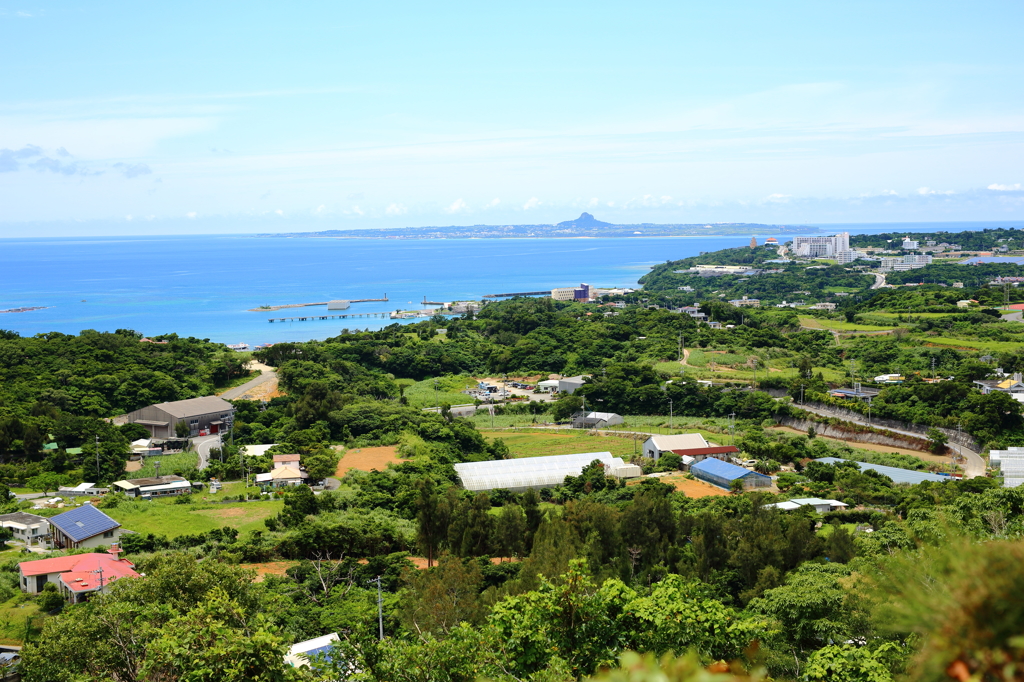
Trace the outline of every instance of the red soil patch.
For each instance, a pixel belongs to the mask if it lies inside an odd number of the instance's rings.
[[[384,471],[389,463],[396,463],[404,461],[397,456],[397,446],[385,446],[383,447],[357,448],[346,451],[339,462],[335,475],[342,478],[348,470],[354,469],[367,472],[373,470]]]
[[[255,570],[257,574],[255,582],[262,582],[265,575],[285,575],[288,569],[300,563],[296,561],[275,561],[273,562],[253,563],[241,564],[241,567],[248,569]]]
[[[691,480],[686,478],[682,475],[672,475],[660,477],[656,480],[674,486],[677,491],[681,491],[688,497],[693,498],[697,498],[720,495],[729,495],[730,492],[716,486],[697,480]],[[635,482],[631,482],[627,485],[638,485],[639,481]]]

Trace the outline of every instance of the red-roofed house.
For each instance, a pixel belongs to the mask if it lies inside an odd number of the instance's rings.
[[[91,553],[29,561],[19,563],[22,590],[32,594],[39,593],[47,583],[51,582],[57,585],[60,591],[70,603],[79,603],[92,593],[104,591],[111,582],[124,577],[140,577],[131,562],[117,557],[121,550],[115,544],[108,553]]]

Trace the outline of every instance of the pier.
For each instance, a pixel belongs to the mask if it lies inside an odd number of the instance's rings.
[[[389,312],[373,312],[371,313],[356,313],[342,314],[322,315],[318,314],[294,317],[268,318],[270,323],[279,322],[339,319],[358,318],[387,318],[392,314]]]
[[[529,296],[551,296],[551,290],[547,290],[545,291],[522,292],[514,293],[490,294],[482,296],[485,298],[501,298],[506,297]]]
[[[268,312],[284,309],[317,306],[324,306],[328,305],[329,301],[319,302],[295,304],[285,304],[274,306],[269,306],[251,309],[247,310],[251,312]],[[386,292],[383,298],[353,299],[345,299],[351,303],[374,302],[389,302]]]

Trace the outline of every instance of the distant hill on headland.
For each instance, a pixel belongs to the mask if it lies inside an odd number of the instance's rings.
[[[632,237],[652,237],[710,235],[741,235],[804,234],[820,232],[817,228],[799,225],[774,225],[751,223],[677,224],[621,224],[609,223],[598,220],[585,211],[579,218],[554,224],[532,225],[489,225],[333,230],[300,233],[262,234],[257,236],[360,239],[383,239],[506,238]]]

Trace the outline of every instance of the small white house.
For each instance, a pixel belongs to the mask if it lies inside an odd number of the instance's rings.
[[[285,657],[285,662],[293,667],[308,666],[310,658],[319,655],[329,658],[332,646],[340,640],[338,633],[331,633],[326,635],[294,644],[289,648],[289,652]]]
[[[804,506],[811,506],[819,513],[823,513],[845,509],[848,505],[840,501],[828,499],[812,498],[796,498],[788,501],[764,505],[767,508],[774,508],[782,510],[792,510]]]
[[[0,527],[11,529],[14,540],[22,542],[27,546],[40,545],[46,545],[50,535],[50,526],[48,520],[44,517],[23,512],[12,513],[0,515]]]

